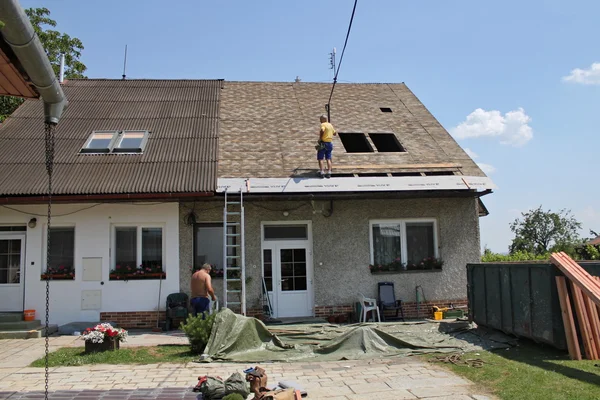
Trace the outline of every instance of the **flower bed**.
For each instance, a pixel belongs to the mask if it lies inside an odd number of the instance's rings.
[[[132,280],[165,279],[167,273],[163,271],[162,266],[156,265],[143,265],[143,264],[138,267],[116,265],[115,269],[111,270],[109,276],[109,280],[121,280],[123,281]]]
[[[372,274],[399,273],[407,272],[430,271],[441,271],[444,263],[442,260],[434,257],[423,258],[420,263],[412,263],[408,264],[404,263],[398,258],[390,263],[386,264],[370,264],[368,267]]]
[[[73,266],[66,266],[62,265],[58,267],[53,267],[49,266],[45,272],[41,274],[41,279],[44,280],[50,279],[51,280],[75,280],[75,272]]]
[[[90,353],[107,351],[118,350],[120,342],[124,342],[127,341],[128,333],[126,330],[114,327],[108,323],[101,323],[92,328],[87,328],[80,337],[85,341],[85,352]]]

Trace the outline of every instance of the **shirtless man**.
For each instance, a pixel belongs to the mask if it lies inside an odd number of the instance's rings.
[[[213,301],[216,301],[216,297],[212,286],[210,274],[211,266],[210,264],[204,264],[201,269],[197,271],[192,275],[191,282],[191,300],[190,302],[193,308],[193,315],[196,316],[200,313],[202,313],[202,319],[206,319],[204,312],[208,313],[210,302],[208,296],[210,295]]]

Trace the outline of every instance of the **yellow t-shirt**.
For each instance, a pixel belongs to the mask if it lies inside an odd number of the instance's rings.
[[[333,126],[328,122],[323,122],[325,123],[321,123],[320,134],[321,134],[320,139],[321,141],[326,142],[332,142],[335,131],[336,132]]]

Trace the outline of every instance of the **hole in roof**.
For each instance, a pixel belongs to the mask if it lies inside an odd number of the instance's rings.
[[[361,133],[339,133],[340,138],[345,149],[347,153],[361,153],[374,152],[373,148],[367,140],[365,134]]]
[[[429,172],[425,172],[425,175],[428,176],[445,176],[454,175],[456,174],[452,171],[433,171]]]
[[[405,152],[406,150],[402,146],[395,135],[396,134],[390,133],[369,133],[369,136],[373,142],[379,153],[380,152]]]
[[[388,176],[387,173],[359,173],[358,176],[361,177],[386,177]]]
[[[380,107],[380,110],[385,113],[391,113],[392,111],[392,109],[388,107]]]
[[[421,176],[420,172],[395,172],[397,173],[392,173],[392,176],[398,177],[417,176]]]

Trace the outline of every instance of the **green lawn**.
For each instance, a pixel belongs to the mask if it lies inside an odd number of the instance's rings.
[[[501,399],[514,400],[600,400],[600,361],[583,360],[579,361],[573,361],[569,359],[567,354],[547,347],[530,343],[522,343],[519,347],[506,350],[500,350],[493,353],[488,352],[470,353],[465,354],[462,359],[481,359],[485,362],[482,368],[477,368],[441,363],[458,374],[486,388]],[[435,355],[426,357],[431,360]]]
[[[84,347],[70,348],[63,348],[49,354],[49,366],[53,367],[58,366],[76,366],[88,364],[151,364],[172,362],[175,363],[183,363],[196,360],[200,357],[189,352],[189,346],[177,345],[163,345],[165,346],[125,348],[122,348],[117,351],[109,351],[100,353],[88,354],[84,354]],[[44,357],[35,361],[30,365],[33,367],[44,367]]]

